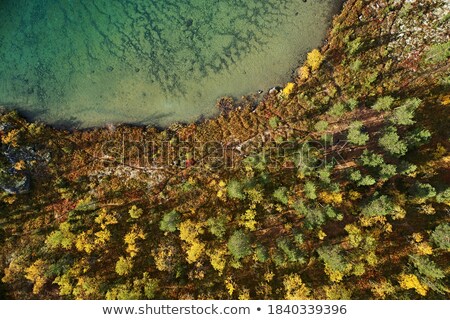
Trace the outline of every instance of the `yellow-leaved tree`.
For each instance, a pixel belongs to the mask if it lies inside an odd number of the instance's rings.
[[[139,227],[137,225],[133,225],[130,231],[125,235],[124,240],[124,241],[127,245],[126,252],[132,257],[136,256],[136,255],[139,250],[136,241],[140,239],[140,240],[144,240],[146,237],[143,230]]]
[[[197,223],[189,219],[187,219],[181,223],[179,227],[180,233],[180,238],[186,243],[183,247],[187,255],[186,259],[190,264],[196,262],[205,252],[205,244],[201,242],[198,238],[199,235],[204,233],[203,227],[203,223]]]
[[[318,70],[320,67],[324,59],[324,58],[320,52],[319,50],[315,49],[314,50],[307,54],[307,65],[309,65],[313,71]]]
[[[285,299],[290,300],[306,300],[310,299],[310,290],[303,282],[299,274],[291,274],[286,276],[283,282],[284,287],[285,291]]]
[[[401,274],[399,277],[399,283],[401,288],[406,289],[415,289],[415,290],[418,294],[422,296],[426,296],[428,290],[428,286],[425,285],[420,282],[416,275],[412,274]]]
[[[298,70],[298,75],[301,81],[302,80],[307,80],[310,76],[311,72],[309,66],[305,65]]]
[[[219,274],[219,276],[222,275],[224,269],[226,264],[226,257],[227,251],[224,247],[223,249],[217,249],[212,251],[207,254],[210,258],[210,262],[213,267]]]
[[[33,282],[33,292],[34,294],[38,294],[47,281],[47,278],[45,274],[45,269],[46,265],[44,261],[42,259],[38,259],[29,267],[25,270],[26,274],[25,273],[25,278]]]
[[[293,92],[295,87],[295,83],[291,82],[289,82],[289,84],[288,82],[283,90],[282,89],[281,95],[286,98],[288,98]]]
[[[116,273],[120,275],[125,275],[129,274],[133,266],[133,265],[132,261],[130,257],[124,258],[125,257],[120,257],[116,264],[115,269]]]
[[[186,258],[187,262],[191,264],[195,262],[204,254],[205,250],[205,244],[201,242],[197,239],[195,239],[189,244],[188,244],[186,249],[187,256]]]

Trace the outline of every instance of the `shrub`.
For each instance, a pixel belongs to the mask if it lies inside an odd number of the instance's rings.
[[[349,177],[351,181],[356,182],[360,181],[362,179],[362,175],[360,171],[358,170],[352,170],[349,175]]]
[[[450,188],[447,188],[447,189],[439,193],[436,197],[436,201],[439,203],[450,203]]]
[[[391,120],[394,124],[401,125],[411,125],[415,123],[413,119],[415,114],[415,110],[418,108],[421,103],[420,99],[413,98],[415,99],[409,99],[401,106],[395,109],[394,108],[393,114]]]
[[[277,116],[274,116],[270,118],[268,124],[269,122],[269,126],[273,129],[276,129],[278,127],[279,119]]]
[[[334,137],[332,133],[323,133],[320,138],[322,142],[326,145],[333,145],[334,141]]]
[[[353,55],[357,53],[360,49],[362,46],[362,41],[360,37],[357,37],[356,39],[352,41],[348,41],[347,44],[347,51],[349,55]]]
[[[266,165],[267,161],[264,155],[251,155],[253,156],[249,156],[242,161],[242,163],[246,166],[250,167],[258,171],[263,171],[266,169]]]
[[[450,58],[450,41],[449,41],[445,43],[436,44],[432,45],[427,51],[425,55],[425,61],[428,63],[438,63],[446,61]]]
[[[177,230],[179,226],[181,217],[181,214],[174,210],[170,212],[165,214],[164,214],[163,218],[160,222],[160,230],[162,231],[166,231],[173,232]]]
[[[326,130],[327,129],[329,124],[327,123],[329,122],[325,121],[321,120],[322,121],[318,121],[315,125],[314,128],[317,132],[321,132]]]
[[[324,224],[326,219],[326,212],[325,212],[320,208],[306,208],[305,217],[305,224],[307,228],[311,230],[312,229],[316,227],[318,227]]]
[[[330,184],[331,182],[331,174],[330,167],[328,166],[322,168],[317,171],[318,177],[320,180],[321,181],[326,184]]]
[[[261,245],[257,245],[255,252],[256,257],[259,262],[263,262],[263,263],[267,261],[269,257],[269,254],[267,248]]]
[[[294,206],[293,206],[296,212],[299,216],[303,216],[306,215],[309,210],[309,208],[305,205],[303,201],[299,201],[295,203]]]
[[[369,135],[366,133],[362,133],[361,131],[363,127],[363,123],[359,121],[354,121],[350,126],[347,138],[350,142],[356,145],[365,145],[369,139]]]
[[[409,133],[407,137],[406,138],[407,144],[411,147],[418,147],[422,145],[428,141],[431,137],[431,132],[428,130],[419,128]]]
[[[416,183],[412,189],[412,194],[416,197],[422,199],[428,199],[436,196],[436,192],[435,188],[430,185],[431,184]]]
[[[417,170],[417,166],[413,164],[409,163],[405,161],[401,161],[403,162],[400,162],[399,167],[398,169],[400,174],[408,175],[413,173]]]
[[[347,107],[350,111],[352,111],[356,109],[358,105],[358,101],[357,100],[352,98],[353,99],[349,99],[346,103]]]
[[[214,218],[210,218],[207,220],[207,224],[209,228],[209,231],[218,238],[222,239],[226,232],[226,226],[227,220],[225,216],[219,216]]]
[[[287,188],[285,187],[281,187],[277,189],[276,189],[274,193],[273,192],[273,196],[276,200],[285,205],[289,204],[288,203]]]
[[[307,181],[304,186],[304,190],[306,198],[313,200],[317,198],[316,192],[316,188],[315,185],[311,181]]]
[[[370,167],[375,167],[380,166],[384,163],[384,159],[382,155],[371,152],[366,149],[360,157],[360,161],[363,166]]]
[[[228,196],[232,199],[237,199],[241,200],[245,199],[245,196],[243,192],[243,186],[239,181],[235,180],[231,180],[228,184],[227,189]]]
[[[366,217],[385,216],[393,212],[394,206],[392,200],[387,197],[388,196],[383,195],[373,200],[367,205],[364,207],[361,213]]]
[[[49,247],[53,249],[56,248],[61,247],[66,249],[70,249],[72,247],[74,240],[75,242],[76,235],[71,232],[70,229],[70,225],[68,221],[61,223],[59,226],[59,230],[53,231],[47,238],[45,242]]]
[[[304,260],[299,249],[296,248],[291,242],[291,241],[285,238],[283,238],[277,240],[277,244],[278,248],[282,250],[282,251],[286,256],[289,262],[303,262]]]
[[[325,266],[325,271],[328,275],[331,281],[336,282],[340,282],[348,269],[348,265],[344,259],[341,249],[336,245],[332,246],[328,246],[317,249],[317,251],[320,260],[324,262]]]
[[[432,261],[426,257],[417,255],[411,255],[409,258],[410,260],[417,269],[419,273],[428,278],[433,280],[437,279],[441,279],[445,278],[445,275],[443,271]]]
[[[377,111],[385,111],[390,110],[391,107],[395,99],[389,96],[385,96],[387,97],[382,97],[377,99],[376,103],[371,108]]]
[[[383,164],[382,163],[380,172],[380,177],[383,179],[389,179],[397,174],[397,169],[395,165],[389,164]]]
[[[450,251],[450,224],[446,223],[441,223],[443,224],[438,225],[432,233],[430,239],[440,248],[445,250]]]
[[[143,210],[134,205],[133,205],[128,212],[129,212],[131,218],[136,219],[138,219],[143,214]]]
[[[354,72],[356,72],[360,70],[362,65],[362,61],[359,59],[354,60],[351,64],[350,67],[350,69]]]
[[[408,150],[405,142],[401,141],[399,136],[397,133],[397,129],[394,127],[389,127],[386,131],[386,132],[379,140],[379,145],[385,149],[387,151],[393,155],[399,157],[405,155]]]
[[[227,245],[228,248],[230,252],[236,260],[238,260],[247,256],[252,253],[251,252],[251,248],[250,237],[245,233],[241,230],[236,230],[229,239]]]
[[[406,100],[406,102],[399,107],[394,109],[393,116],[391,119],[392,122],[396,124],[403,125],[410,125],[415,123],[414,119],[413,121],[415,111],[420,105],[422,101],[420,99],[414,98],[415,99],[410,99]]]
[[[372,176],[368,175],[367,175],[363,177],[362,177],[360,181],[356,184],[359,186],[370,186],[375,184],[376,182],[376,181]]]
[[[446,274],[442,269],[437,266],[435,262],[431,260],[427,257],[413,254],[415,255],[409,255],[409,259],[418,272],[420,276],[420,280],[428,287],[434,291],[439,293],[444,294],[448,292],[448,288],[444,285],[442,280],[445,280]]]
[[[334,117],[338,117],[344,114],[345,110],[345,105],[341,103],[336,103],[330,108],[328,112],[329,114],[330,115]]]
[[[294,232],[294,240],[297,245],[302,245],[304,242],[303,234],[298,231]]]

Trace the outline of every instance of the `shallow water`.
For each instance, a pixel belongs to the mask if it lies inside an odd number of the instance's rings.
[[[85,127],[114,122],[153,124],[164,126],[176,121],[187,122],[214,115],[217,111],[214,105],[218,97],[226,95],[239,96],[256,92],[288,81],[295,66],[299,65],[306,52],[321,44],[333,14],[337,13],[342,1],[330,0],[251,0],[1,0],[0,5],[0,104],[18,108],[33,118],[49,123]]]

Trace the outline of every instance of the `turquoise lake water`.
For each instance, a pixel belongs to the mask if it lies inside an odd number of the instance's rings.
[[[289,80],[295,67],[301,63],[307,51],[320,45],[330,24],[332,15],[337,13],[343,1],[334,0],[198,0],[1,0],[0,5],[0,105],[20,110],[31,118],[49,123],[83,127],[96,126],[114,122],[153,124],[164,126],[176,121],[187,122],[217,114],[215,103],[220,96],[229,95],[237,97],[282,84]]]

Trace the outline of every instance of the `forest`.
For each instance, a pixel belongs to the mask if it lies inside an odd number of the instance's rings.
[[[348,0],[334,20],[323,47],[311,50],[291,81],[267,93],[261,102],[248,97],[219,99],[217,106],[221,111],[218,117],[187,124],[174,124],[167,128],[145,126],[119,125],[80,130],[68,130],[28,121],[16,112],[1,110],[0,118],[0,299],[417,299],[448,299],[450,292],[450,89],[450,47],[448,2],[444,0],[407,1],[403,0]]]

